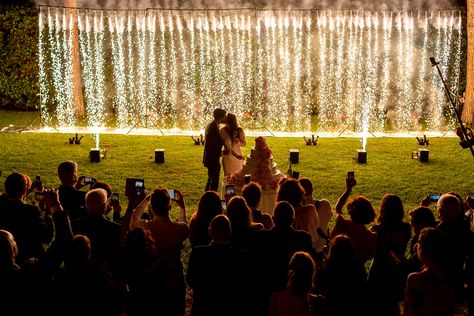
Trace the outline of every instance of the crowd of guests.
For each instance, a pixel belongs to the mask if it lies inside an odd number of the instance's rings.
[[[396,194],[387,194],[382,198],[377,213],[370,200],[363,196],[351,196],[356,180],[346,179],[345,190],[339,198],[333,211],[327,199],[314,199],[312,182],[308,178],[282,180],[277,191],[277,202],[272,216],[259,211],[259,204],[262,191],[258,184],[251,182],[244,187],[241,196],[225,196],[226,208],[222,205],[221,196],[214,191],[203,192],[188,224],[184,195],[177,189],[172,200],[167,188],[161,187],[148,191],[128,192],[128,206],[123,211],[119,201],[112,199],[112,187],[103,181],[93,181],[88,191],[83,190],[85,177],[78,177],[78,165],[71,160],[59,164],[58,175],[61,185],[57,190],[47,190],[32,181],[26,174],[14,173],[7,176],[4,184],[5,192],[0,198],[0,307],[2,315],[187,315],[269,315],[274,316],[297,315],[454,315],[463,309],[474,316],[474,249],[473,226],[474,200],[469,197],[464,199],[453,192],[442,195],[432,211],[429,198],[423,199],[418,207],[409,211],[410,222],[406,220],[402,199]],[[179,207],[179,216],[175,220],[169,215],[172,207]],[[192,247],[188,259],[183,250],[187,239]],[[34,192],[37,203],[28,205],[28,196]],[[334,227],[330,230],[329,223],[334,219]]]

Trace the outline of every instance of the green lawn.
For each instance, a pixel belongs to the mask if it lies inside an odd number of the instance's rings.
[[[354,190],[354,194],[361,194],[370,198],[376,208],[385,193],[395,193],[401,196],[407,210],[416,206],[422,197],[431,192],[440,192],[455,191],[462,195],[474,194],[474,160],[468,150],[463,150],[455,138],[430,138],[430,161],[425,164],[411,158],[411,152],[418,148],[416,140],[409,138],[370,138],[367,145],[368,157],[368,164],[356,164],[352,158],[356,149],[361,147],[359,139],[347,138],[320,138],[319,145],[314,147],[306,146],[301,138],[278,138],[270,137],[266,139],[273,151],[275,161],[283,172],[287,170],[288,153],[290,148],[297,148],[300,152],[300,163],[293,166],[294,170],[313,181],[315,188],[315,197],[326,197],[334,206],[344,187],[344,181],[347,170],[354,170],[358,184]],[[56,175],[56,169],[59,163],[65,160],[73,160],[78,163],[80,174],[98,178],[107,182],[124,198],[125,182],[126,177],[143,177],[147,188],[162,186],[179,189],[184,193],[189,215],[203,191],[206,179],[206,170],[201,163],[203,147],[194,145],[190,137],[178,136],[101,135],[101,148],[106,148],[107,152],[106,158],[99,163],[90,163],[88,157],[89,149],[94,147],[94,139],[86,134],[81,145],[69,145],[68,139],[72,134],[23,133],[0,133],[0,169],[2,173],[0,180],[2,184],[6,176],[13,172],[24,172],[33,177],[40,174],[45,186],[49,188],[58,186],[59,182]],[[154,164],[154,148],[165,148],[165,164]],[[248,145],[242,150],[247,154],[254,142],[254,137],[248,137]]]

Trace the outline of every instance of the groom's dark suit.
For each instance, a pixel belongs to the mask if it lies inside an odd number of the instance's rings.
[[[203,162],[204,166],[208,168],[208,178],[205,190],[208,191],[208,190],[217,191],[219,184],[219,178],[221,165],[220,164],[220,158],[222,151],[222,141],[220,137],[218,125],[215,120],[206,127],[205,134],[205,142],[204,149]]]

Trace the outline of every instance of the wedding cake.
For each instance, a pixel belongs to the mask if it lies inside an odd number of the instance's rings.
[[[251,148],[251,152],[247,156],[242,169],[240,171],[230,175],[228,181],[236,186],[243,186],[244,182],[244,177],[249,174],[251,181],[260,184],[263,190],[272,190],[276,189],[280,180],[286,177],[277,169],[277,165],[273,161],[272,151],[268,146],[264,137],[257,137],[255,140],[255,146]]]

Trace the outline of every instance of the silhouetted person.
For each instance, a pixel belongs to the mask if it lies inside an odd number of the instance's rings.
[[[410,251],[407,262],[406,271],[406,277],[410,273],[415,272],[419,272],[422,270],[422,266],[421,262],[418,257],[417,250],[417,245],[420,233],[423,228],[430,227],[436,227],[436,222],[435,217],[433,213],[430,208],[421,206],[409,211],[409,215],[411,216],[411,225],[413,229],[414,234],[411,241],[410,246]]]
[[[228,315],[233,316],[250,315],[250,306],[248,306],[248,292],[251,285],[249,278],[249,261],[247,253],[241,250],[231,247],[230,242],[232,232],[230,222],[225,215],[218,215],[212,220],[209,228],[212,241],[209,245],[194,247],[191,252],[188,265],[187,280],[189,287],[193,289],[193,304],[191,314],[193,316],[207,316]]]
[[[183,266],[181,260],[181,253],[184,241],[189,237],[189,227],[186,222],[186,212],[184,198],[182,194],[179,190],[175,190],[175,199],[173,200],[180,208],[178,220],[174,221],[170,218],[171,202],[170,196],[167,189],[162,187],[154,190],[152,194],[148,195],[135,209],[133,213],[131,228],[141,227],[150,231],[155,243],[157,257],[168,270],[166,301],[158,310],[165,315],[184,315],[185,309],[185,303],[186,287],[184,277]],[[152,220],[142,219],[142,214],[149,204],[151,205]]]
[[[452,274],[452,270],[453,264],[450,251],[449,238],[445,232],[435,228],[424,228],[420,235],[417,249],[419,257],[424,266],[423,271],[412,273],[408,277],[405,293],[404,316],[410,316],[414,315],[425,316],[441,315],[440,316],[454,315],[455,299],[455,289]]]
[[[189,237],[190,243],[192,247],[198,246],[207,245],[211,242],[211,237],[209,234],[209,226],[212,219],[223,212],[220,196],[216,192],[212,191],[205,191],[201,196],[198,202],[197,209],[195,213],[192,216],[189,224],[190,228],[190,233]]]
[[[75,235],[65,257],[64,268],[53,278],[51,298],[55,301],[55,309],[52,315],[62,315],[81,316],[85,315],[110,316],[120,316],[122,307],[123,299],[122,292],[116,280],[110,272],[105,266],[97,263],[92,257],[92,244],[88,237],[84,235]]]
[[[316,280],[317,292],[326,297],[327,311],[327,316],[364,315],[372,315],[369,303],[370,300],[365,269],[357,257],[355,251],[354,246],[350,238],[346,235],[341,234],[333,238],[330,252],[325,265],[321,270]]]
[[[404,274],[405,260],[405,254],[408,243],[411,238],[411,225],[403,221],[405,213],[401,199],[398,195],[392,194],[385,194],[382,199],[379,209],[379,215],[377,219],[378,224],[374,225],[369,229],[377,234],[377,248],[368,276],[369,283],[374,299],[375,313],[378,315],[400,315],[399,304],[403,299],[403,293],[406,282]]]
[[[219,184],[219,179],[221,166],[220,163],[220,159],[222,152],[222,148],[223,144],[219,132],[219,124],[226,122],[226,111],[222,109],[218,108],[214,110],[213,115],[214,120],[210,123],[208,125],[205,130],[205,142],[204,147],[203,162],[204,166],[208,169],[208,177],[205,189],[205,191],[211,190],[217,192]]]
[[[464,220],[464,213],[461,205],[462,201],[454,195],[448,194],[443,194],[440,198],[437,204],[437,211],[439,215],[440,222],[436,227],[446,233],[449,242],[449,246],[452,251],[452,255],[451,260],[453,264],[453,275],[455,283],[456,295],[456,299],[458,303],[462,303],[464,300],[463,293],[464,287],[463,270],[467,254],[473,238],[470,229],[469,223]]]
[[[273,221],[270,215],[262,212],[259,208],[262,192],[261,186],[257,183],[251,182],[244,186],[242,192],[242,196],[251,210],[252,220],[256,223],[261,223],[265,229],[269,229],[273,227]]]
[[[40,258],[44,253],[44,244],[50,243],[53,237],[54,230],[51,216],[45,214],[36,206],[30,205],[25,202],[31,186],[31,180],[27,175],[19,173],[12,173],[6,178],[5,183],[6,201],[0,205],[0,228],[8,231],[13,234],[19,250],[15,261],[20,265],[29,258]]]
[[[260,302],[265,305],[259,307],[264,309],[268,308],[268,300],[271,293],[285,290],[288,280],[288,263],[295,252],[302,251],[309,253],[313,258],[317,256],[312,244],[311,237],[307,232],[300,230],[296,230],[291,226],[294,222],[294,210],[290,203],[281,200],[275,207],[273,216],[275,225],[271,230],[261,230],[256,233],[256,241],[252,253],[255,259],[254,268],[256,271],[259,281]]]
[[[58,176],[61,182],[61,186],[58,188],[60,201],[64,208],[69,214],[71,221],[86,216],[87,212],[85,208],[85,192],[78,190],[83,186],[82,182],[84,177],[78,178],[77,162],[72,161],[64,161],[58,167]]]
[[[88,212],[87,216],[78,219],[72,222],[72,225],[74,234],[81,234],[87,236],[91,243],[92,253],[92,259],[97,262],[106,264],[114,273],[117,271],[120,258],[121,232],[121,225],[108,219],[105,215],[108,206],[107,192],[103,189],[92,189],[86,193],[86,207]]]
[[[316,265],[310,254],[303,252],[296,252],[292,257],[289,263],[288,272],[288,283],[286,289],[280,292],[274,293],[271,296],[269,304],[269,316],[309,316],[313,315],[311,308],[311,297],[309,294],[313,287],[313,277],[316,269]]]
[[[346,219],[342,211],[344,205],[352,192],[352,188],[357,183],[346,178],[346,190],[339,198],[336,207],[336,219],[334,228],[331,232],[330,237],[332,239],[340,234],[346,234],[352,241],[357,257],[363,266],[366,262],[366,261],[374,257],[376,251],[377,241],[377,235],[367,229],[366,225],[371,223],[375,218],[375,211],[370,201],[365,196],[358,196],[351,199],[347,205],[347,208],[350,219]]]

